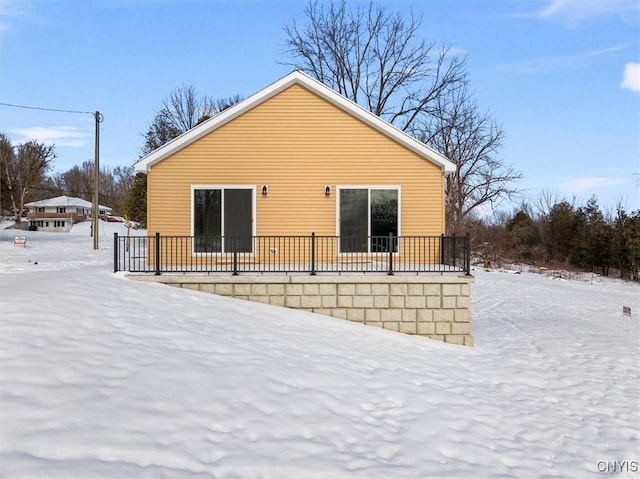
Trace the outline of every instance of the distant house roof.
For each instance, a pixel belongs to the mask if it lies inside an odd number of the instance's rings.
[[[135,165],[136,171],[148,174],[150,167],[258,105],[294,84],[299,84],[343,110],[413,151],[429,161],[441,167],[445,173],[452,173],[456,171],[456,165],[439,153],[359,105],[336,92],[322,83],[299,71],[295,71],[241,102],[228,108],[217,115],[186,132],[140,159]]]
[[[79,207],[89,209],[93,209],[93,204],[90,202],[80,198],[74,197],[63,196],[37,201],[24,204],[27,207]],[[110,207],[99,205],[99,209],[112,210]]]

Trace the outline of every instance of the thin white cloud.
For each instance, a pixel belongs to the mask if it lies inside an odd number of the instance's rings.
[[[447,54],[452,57],[459,56],[464,56],[468,54],[468,52],[466,49],[459,47],[449,47]]]
[[[6,20],[10,17],[14,17],[28,13],[30,11],[32,4],[31,0],[0,0],[0,33],[3,33],[9,29],[9,26]]]
[[[617,52],[628,48],[633,45],[630,43],[626,43],[622,44],[619,44],[588,52],[587,56],[592,56],[592,57],[604,55],[611,53]]]
[[[544,20],[558,20],[568,24],[574,26],[596,19],[604,18],[616,15],[623,15],[632,12],[636,12],[640,10],[640,3],[634,0],[597,0],[587,1],[565,0],[553,0],[537,13],[537,17]]]
[[[631,62],[626,64],[623,75],[623,80],[620,86],[625,89],[629,89],[633,92],[640,93],[640,63]]]
[[[503,73],[512,74],[523,74],[546,73],[556,71],[561,69],[574,68],[580,61],[577,56],[555,56],[551,57],[544,57],[513,63],[499,65],[498,70]]]
[[[511,64],[506,64],[499,67],[500,72],[518,74],[541,73],[552,72],[562,70],[570,70],[586,66],[590,62],[599,57],[620,51],[629,48],[632,44],[619,44],[586,52],[577,53],[573,55],[554,56],[538,58]]]
[[[564,4],[563,0],[554,0],[541,11],[538,15],[541,18],[548,18],[553,16],[557,14],[562,10]]]
[[[567,177],[562,183],[561,188],[565,191],[579,195],[593,192],[594,190],[603,189],[624,185],[628,185],[632,181],[630,177],[595,176],[594,176]]]
[[[86,140],[89,134],[78,131],[77,127],[67,126],[59,126],[55,127],[37,127],[13,129],[11,132],[23,137],[17,142],[33,140],[33,139],[46,144],[53,144],[62,147],[81,147],[87,144]]]

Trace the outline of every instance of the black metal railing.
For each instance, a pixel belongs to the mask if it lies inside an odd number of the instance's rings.
[[[242,273],[307,273],[313,275],[320,273],[432,273],[460,272],[470,275],[470,236],[401,236],[347,237],[310,235],[306,236],[254,236],[250,237],[162,236],[158,233],[154,236],[120,236],[116,233],[114,237],[114,272],[121,271],[158,274],[171,272],[180,273],[231,273],[235,275]]]

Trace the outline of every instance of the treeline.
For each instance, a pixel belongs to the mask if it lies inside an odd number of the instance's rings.
[[[471,232],[474,254],[487,266],[510,262],[515,262],[556,267],[574,267],[608,276],[614,273],[624,278],[638,280],[640,265],[640,210],[629,212],[620,204],[614,213],[602,211],[595,196],[581,206],[566,200],[550,201],[550,195],[542,195],[535,206],[524,204],[510,214],[502,213],[491,219],[473,219],[468,221],[468,227]]]
[[[50,174],[56,154],[54,145],[45,145],[34,140],[14,146],[5,133],[0,133],[0,209],[3,214],[11,213],[18,223],[26,203],[63,195],[81,198],[92,202],[94,189],[94,166],[92,161],[87,161],[73,167],[62,173]],[[111,207],[115,215],[126,215],[130,206],[129,202],[135,177],[133,166],[101,168],[99,176],[99,204]]]
[[[135,174],[133,166],[118,167],[112,168],[101,168],[99,178],[99,203],[113,208],[113,214],[123,216],[127,214],[127,206]],[[78,166],[74,166],[65,172],[57,174],[47,178],[48,190],[46,197],[65,195],[84,199],[92,202],[94,187],[94,169],[93,162],[87,161]]]

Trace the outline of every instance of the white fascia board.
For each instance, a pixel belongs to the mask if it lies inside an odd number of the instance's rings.
[[[447,175],[456,171],[456,165],[434,150],[354,102],[344,97],[322,83],[299,71],[294,71],[243,101],[229,108],[212,118],[195,127],[142,158],[135,165],[136,171],[147,174],[151,166],[184,147],[223,125],[270,98],[293,84],[298,83],[355,117],[440,167]]]

